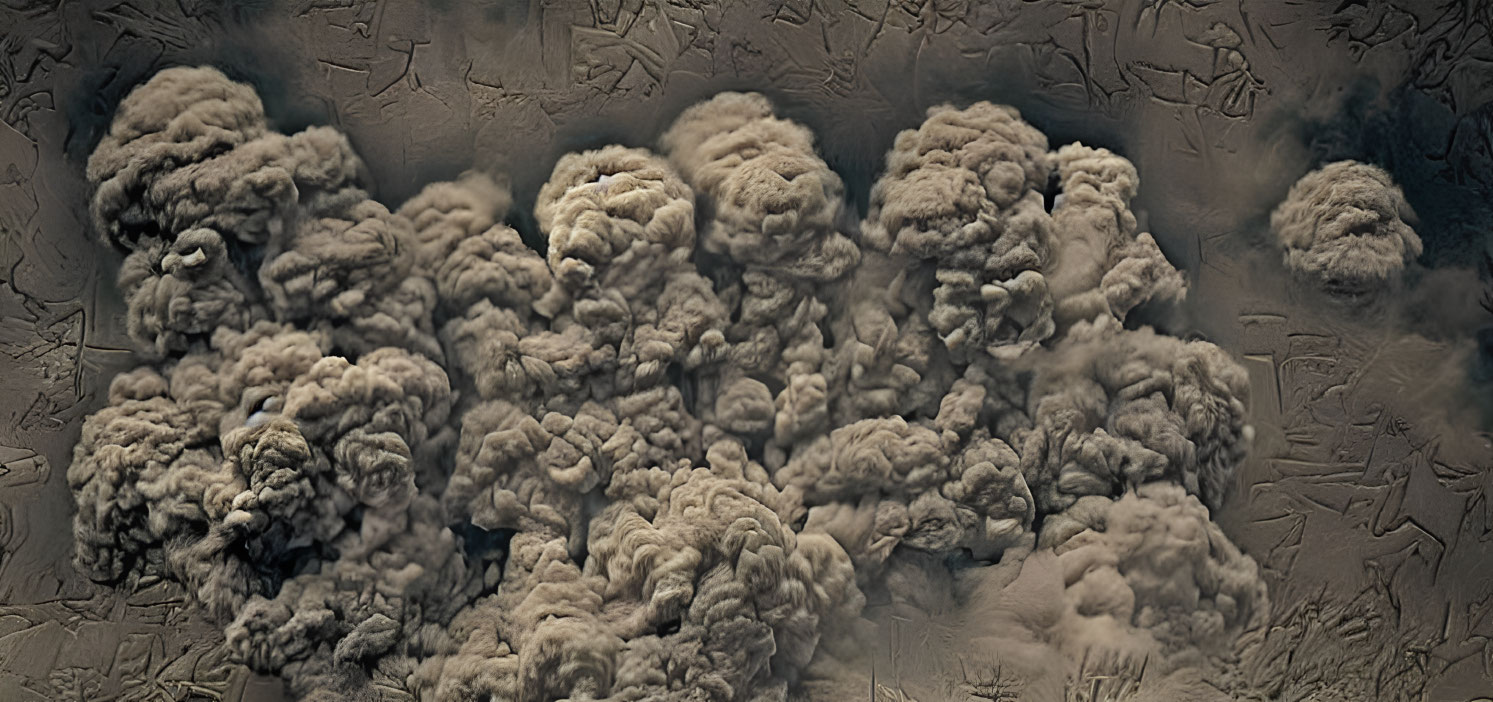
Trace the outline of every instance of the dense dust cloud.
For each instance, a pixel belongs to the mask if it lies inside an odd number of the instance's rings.
[[[1284,252],[1285,265],[1291,272],[1331,293],[1359,296],[1397,286],[1406,267],[1423,253],[1422,241],[1406,220],[1415,217],[1403,194],[1387,172],[1377,166],[1351,161],[1335,161],[1307,174],[1293,185],[1286,198],[1271,215],[1271,225]]]
[[[1187,285],[1129,209],[1139,175],[1123,156],[1074,143],[1055,149],[1013,109],[988,103],[931,108],[924,123],[897,136],[863,223],[847,208],[843,182],[816,153],[813,135],[756,94],[724,93],[682,112],[652,150],[614,146],[561,157],[533,208],[548,246],[536,252],[504,220],[513,202],[503,186],[478,173],[430,186],[394,211],[368,196],[366,170],[343,135],[319,126],[289,136],[273,130],[254,91],[207,67],[163,70],[124,100],[88,164],[94,229],[126,255],[119,281],[144,365],[113,380],[107,407],[88,418],[67,477],[76,497],[77,565],[92,578],[125,587],[169,577],[220,623],[234,656],[311,700],[707,700],[854,699],[897,684],[877,653],[882,611],[943,627],[916,655],[951,684],[916,699],[990,699],[991,684],[1027,699],[1062,699],[1094,660],[1136,671],[1134,685],[1235,685],[1227,671],[1269,609],[1257,568],[1210,521],[1249,442],[1246,372],[1216,345],[1173,338],[1125,319],[1140,306],[1179,301]],[[972,667],[1001,659],[997,682],[980,682]]]

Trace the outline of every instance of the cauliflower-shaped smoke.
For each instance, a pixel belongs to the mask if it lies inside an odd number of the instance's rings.
[[[1285,265],[1293,272],[1332,292],[1353,295],[1370,293],[1393,285],[1406,266],[1422,254],[1422,241],[1406,221],[1414,216],[1402,192],[1387,172],[1377,166],[1351,161],[1337,161],[1305,175],[1292,186],[1287,197],[1271,215],[1271,225],[1284,251]]]
[[[841,179],[817,154],[813,135],[756,93],[724,93],[684,111],[659,141],[659,153],[616,145],[561,157],[533,207],[546,246],[540,254],[503,220],[514,203],[501,183],[477,172],[430,186],[396,209],[369,197],[362,164],[342,134],[317,126],[290,136],[274,131],[253,89],[208,68],[165,69],[125,99],[88,165],[95,230],[127,253],[119,280],[144,365],[113,380],[107,406],[87,419],[67,477],[76,497],[76,565],[92,578],[129,588],[156,578],[174,579],[219,624],[237,660],[283,678],[303,700],[778,700],[864,689],[866,639],[886,605],[933,618],[987,605],[1013,614],[972,641],[1019,664],[1015,688],[1039,695],[1103,641],[1131,641],[1155,658],[1158,675],[1219,665],[1267,607],[1256,568],[1208,521],[1248,443],[1245,372],[1219,348],[1124,324],[1137,305],[1178,300],[1184,281],[1129,210],[1138,174],[1122,156],[1077,144],[1050,151],[1045,137],[1008,106],[934,107],[923,125],[898,135],[864,223],[852,222]],[[1311,193],[1313,213],[1342,199]]]

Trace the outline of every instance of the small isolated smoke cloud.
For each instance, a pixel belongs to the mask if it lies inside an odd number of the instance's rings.
[[[1077,144],[1051,151],[1043,135],[1007,106],[938,107],[895,140],[865,223],[848,222],[843,183],[816,152],[813,135],[756,94],[724,93],[682,112],[654,153],[618,145],[561,157],[533,207],[548,246],[535,252],[503,220],[513,203],[504,186],[479,173],[432,185],[394,211],[367,196],[364,168],[344,136],[322,127],[287,136],[271,129],[255,92],[209,68],[161,71],[124,101],[88,165],[95,229],[127,254],[120,281],[144,365],[113,380],[108,406],[87,419],[68,477],[76,498],[77,565],[93,578],[129,587],[163,576],[181,583],[221,625],[233,655],[311,700],[739,700],[860,698],[873,682],[932,700],[1005,688],[1028,699],[1058,698],[1101,660],[1143,688],[1218,692],[1242,634],[1259,626],[1269,606],[1256,567],[1209,521],[1249,443],[1245,371],[1218,347],[1125,324],[1138,304],[1179,300],[1185,283],[1129,209],[1138,173],[1122,156]],[[908,658],[887,662],[876,652],[888,611],[940,634]]]
[[[1369,293],[1395,284],[1406,266],[1422,254],[1422,242],[1406,220],[1414,216],[1400,189],[1382,168],[1353,161],[1338,161],[1307,174],[1292,187],[1288,195],[1272,214],[1271,225],[1285,252],[1285,264],[1293,273],[1311,280],[1330,291],[1352,294]]]

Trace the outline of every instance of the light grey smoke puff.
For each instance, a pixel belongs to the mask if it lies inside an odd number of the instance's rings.
[[[1150,233],[1138,233],[1136,218],[1128,207],[1139,188],[1139,176],[1130,161],[1105,149],[1096,149],[1076,143],[1064,146],[1056,152],[1057,170],[1061,191],[1052,213],[1057,244],[1048,283],[1055,302],[1054,318],[1065,326],[1106,314],[1122,321],[1133,308],[1154,299],[1176,304],[1185,296],[1186,284],[1181,274],[1168,262]]]
[[[334,129],[272,132],[252,91],[209,69],[169,69],[127,99],[90,165],[99,233],[130,251],[122,273],[134,338],[155,356],[114,381],[107,406],[87,419],[68,476],[76,501],[77,565],[93,578],[127,587],[155,575],[176,580],[220,623],[235,660],[285,678],[298,699],[779,700],[859,682],[872,600],[947,627],[964,606],[999,612],[977,650],[1026,663],[1019,691],[1039,695],[1071,673],[1085,646],[1110,639],[1142,642],[1178,671],[1223,661],[1254,609],[1257,574],[1209,524],[1203,503],[1216,503],[1247,441],[1243,371],[1215,346],[1122,327],[1139,301],[1174,299],[1179,278],[1129,212],[1135,168],[1114,153],[1073,145],[1050,154],[1043,136],[1006,107],[936,108],[925,125],[898,138],[860,250],[839,183],[802,126],[777,117],[761,95],[725,93],[684,112],[661,141],[665,155],[616,145],[561,157],[534,205],[546,249],[541,256],[502,220],[512,202],[503,186],[479,173],[432,185],[395,210],[367,197],[357,156]],[[1056,168],[1065,198],[1049,216],[1040,193]]]
[[[843,183],[814,151],[812,134],[803,126],[774,116],[771,103],[761,94],[726,92],[685,110],[661,139],[662,148],[690,185],[709,198],[713,206],[711,223],[704,234],[706,248],[727,254],[746,266],[758,266],[813,280],[829,280],[841,276],[858,258],[856,246],[837,230],[843,201]]]
[[[1285,252],[1285,265],[1295,273],[1309,278],[1329,290],[1353,294],[1367,293],[1390,285],[1407,264],[1415,260],[1422,252],[1421,240],[1405,220],[1414,216],[1400,189],[1382,168],[1353,161],[1336,161],[1306,175],[1293,185],[1286,199],[1273,211],[1270,224]]]
[[[644,150],[614,146],[562,157],[536,201],[536,217],[549,238],[548,265],[569,299],[569,310],[560,314],[551,328],[577,324],[592,334],[592,345],[615,359],[621,391],[646,388],[659,382],[665,369],[677,363],[691,368],[717,359],[724,351],[724,311],[709,284],[690,263],[695,241],[693,194],[664,161]]]
[[[946,105],[932,108],[920,128],[902,132],[887,157],[887,169],[874,186],[863,234],[868,245],[897,257],[911,257],[932,264],[917,287],[927,287],[933,302],[926,316],[942,343],[957,357],[986,353],[1008,361],[1053,336],[1056,328],[1106,315],[1123,321],[1132,309],[1149,300],[1176,302],[1184,296],[1185,281],[1166,259],[1149,233],[1139,233],[1129,206],[1140,181],[1131,162],[1105,149],[1070,144],[1051,154],[1045,136],[1022,120],[1014,109],[982,102],[961,110]],[[1055,174],[1060,191],[1050,215],[1043,200],[1049,177]]]
[[[212,68],[179,68],[163,71],[133,91],[118,106],[109,132],[91,154],[86,174],[95,191],[91,207],[95,230],[113,243],[129,246],[147,229],[153,227],[167,204],[166,199],[148,194],[155,181],[177,169],[201,161],[266,134],[268,129],[261,102],[252,87],[231,81]]]
[[[1254,433],[1247,423],[1248,375],[1219,347],[1204,341],[1185,342],[1147,330],[1127,331],[1110,317],[1077,325],[1037,362],[1028,400],[1033,427],[1017,431],[1014,442],[1022,456],[1023,469],[1043,510],[1060,511],[1084,495],[1116,496],[1127,487],[1159,480],[1178,483],[1216,509]]]
[[[536,201],[536,217],[549,238],[548,258],[551,269],[568,285],[578,287],[590,281],[597,268],[614,264],[618,258],[634,250],[658,249],[647,254],[679,259],[694,251],[694,196],[668,165],[643,150],[614,147],[562,157]]]
[[[407,258],[398,254],[411,247],[409,223],[368,198],[361,187],[365,169],[343,135],[326,127],[313,127],[291,136],[269,131],[259,99],[250,87],[233,82],[212,68],[173,68],[162,71],[123,100],[110,131],[90,157],[87,176],[95,187],[92,210],[95,228],[110,241],[132,250],[121,281],[129,307],[129,332],[137,342],[159,355],[200,345],[214,327],[244,329],[257,319],[316,320],[350,350],[361,353],[398,338],[397,344],[427,355],[440,354],[428,317],[435,295],[428,282],[410,277]]]
[[[887,158],[887,170],[872,189],[870,210],[862,232],[866,242],[877,249],[931,262],[935,272],[934,304],[929,317],[944,344],[951,349],[974,348],[995,352],[1005,347],[1029,348],[1052,335],[1051,300],[1042,271],[1049,259],[1052,242],[1052,221],[1045,211],[1042,194],[1053,164],[1045,136],[1022,120],[1013,108],[982,102],[960,111],[949,105],[931,108],[922,126],[901,132]]]

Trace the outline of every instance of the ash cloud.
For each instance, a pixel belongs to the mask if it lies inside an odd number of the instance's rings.
[[[107,407],[88,418],[67,477],[76,497],[76,563],[89,576],[127,589],[160,577],[179,581],[219,624],[236,659],[281,677],[301,699],[702,700],[833,699],[862,694],[875,675],[927,700],[1002,688],[1029,699],[1058,699],[1099,661],[1132,675],[1137,688],[1237,694],[1226,672],[1269,608],[1257,567],[1210,522],[1251,439],[1245,371],[1220,348],[1126,322],[1138,305],[1179,301],[1185,282],[1129,210],[1139,174],[1123,156],[1074,143],[1056,150],[1013,109],[988,103],[937,107],[893,143],[864,223],[847,212],[843,182],[816,152],[814,135],[755,93],[723,93],[683,111],[652,150],[618,145],[561,157],[533,208],[548,246],[535,252],[503,221],[514,203],[502,184],[481,173],[431,185],[396,209],[368,197],[365,169],[344,136],[319,126],[289,136],[273,130],[254,91],[206,68],[165,69],[126,98],[88,166],[95,230],[127,254],[120,280],[143,365],[114,379]],[[886,662],[866,642],[884,638],[890,612],[940,635],[909,660]]]
[[[1420,238],[1406,220],[1414,221],[1414,215],[1401,190],[1383,169],[1354,161],[1336,161],[1309,173],[1292,186],[1285,200],[1272,212],[1271,225],[1284,251],[1285,266],[1296,275],[1308,279],[1328,291],[1357,296],[1398,286],[1405,267],[1417,259],[1424,249]]]

